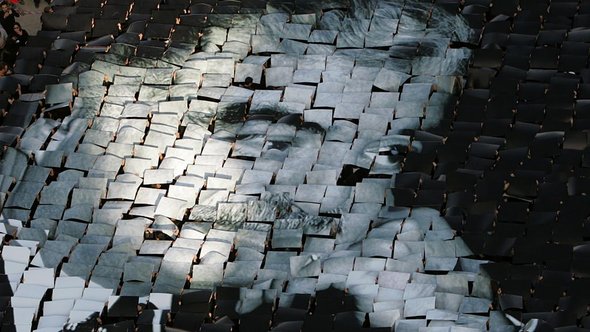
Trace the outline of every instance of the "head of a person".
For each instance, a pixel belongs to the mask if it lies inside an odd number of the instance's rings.
[[[0,77],[6,76],[9,70],[8,64],[0,61]]]
[[[392,245],[396,248],[388,270],[401,273],[422,272],[426,270],[420,250],[402,252],[409,235],[414,234],[418,243],[426,237],[428,227],[448,227],[437,210],[413,210],[410,216],[396,216],[392,212],[396,197],[386,198],[387,180],[379,187],[379,179],[372,179],[367,176],[391,176],[403,169],[403,147],[419,152],[421,145],[408,133],[437,127],[445,114],[446,103],[460,91],[469,56],[469,50],[454,47],[457,42],[470,42],[471,30],[464,20],[429,2],[409,0],[355,1],[298,2],[307,8],[298,8],[293,12],[280,7],[267,6],[267,12],[255,20],[244,19],[240,27],[224,26],[205,30],[200,43],[203,52],[213,54],[232,49],[238,40],[249,42],[249,53],[236,61],[236,68],[246,67],[245,74],[236,69],[234,83],[246,83],[249,76],[257,86],[249,103],[247,120],[235,135],[225,135],[224,130],[214,130],[212,137],[228,139],[235,143],[234,156],[253,157],[252,150],[257,151],[256,162],[271,161],[283,165],[268,192],[293,186],[292,205],[282,203],[278,210],[288,210],[286,220],[303,220],[299,226],[274,224],[277,230],[302,227],[306,233],[310,227],[333,238],[326,252],[317,253],[310,249],[305,262],[292,260],[288,290],[294,292],[314,292],[313,286],[307,289],[299,283],[304,277],[315,276],[321,264],[325,267],[349,254],[356,255],[355,262],[361,262],[369,256],[390,257]],[[316,290],[330,284],[349,289],[353,295],[364,292],[350,282],[352,267],[340,276],[319,277]],[[370,218],[385,228],[397,230],[384,237],[385,253],[371,252],[378,247],[368,231]],[[245,135],[262,123],[256,115],[270,113],[281,120],[265,123],[283,135]],[[219,107],[214,128],[227,128]],[[320,198],[305,197],[298,190],[311,187]],[[252,63],[268,60],[252,75]],[[378,189],[364,197],[364,186],[374,186]],[[251,35],[240,40],[239,31],[249,30]],[[330,222],[326,215],[341,216],[339,222]],[[331,190],[342,192],[339,198],[328,195]],[[315,264],[317,270],[311,273],[305,268]],[[351,171],[351,182],[343,181]],[[203,86],[209,83],[206,74]]]
[[[221,166],[206,180],[208,189],[214,188],[215,178],[224,180],[224,196],[208,207],[217,212],[210,217],[187,201],[195,220],[215,223],[214,228],[233,230],[234,210],[223,210],[221,205],[235,204],[238,223],[245,223],[246,202],[259,200],[261,214],[250,220],[263,221],[276,220],[269,241],[274,249],[305,248],[300,256],[286,257],[286,267],[265,265],[266,270],[280,269],[280,273],[257,276],[260,288],[275,285],[274,280],[288,279],[287,292],[312,294],[331,285],[347,289],[361,300],[372,297],[359,312],[373,312],[373,299],[379,297],[393,311],[404,313],[403,291],[397,288],[398,281],[405,286],[413,272],[439,268],[436,263],[425,267],[425,238],[448,235],[427,234],[431,231],[450,231],[435,209],[393,210],[395,199],[389,190],[393,174],[399,170],[394,157],[393,146],[412,144],[404,130],[425,130],[438,124],[442,106],[460,84],[468,57],[467,51],[450,47],[453,41],[464,41],[471,34],[466,22],[430,3],[414,0],[363,0],[341,1],[327,1],[330,7],[306,8],[296,13],[267,4],[264,15],[245,15],[242,22],[235,16],[228,25],[225,15],[216,19],[220,26],[213,25],[204,30],[201,38],[202,54],[192,54],[195,63],[184,62],[185,67],[205,71],[204,80],[190,78],[190,93],[200,92],[204,98],[192,98],[189,105],[194,117],[186,113],[187,126],[183,137],[199,137],[207,149],[216,144],[227,148],[223,160],[229,155],[239,161],[257,160],[239,171],[227,176]],[[146,90],[123,103],[164,101],[173,96],[167,86]],[[348,169],[364,169],[373,178],[361,178],[349,183],[340,181]],[[379,271],[386,269],[393,272],[380,279],[388,288],[381,294],[377,283],[364,288],[365,280],[376,281]],[[247,278],[224,278],[223,285],[249,287],[253,283]],[[209,260],[200,257],[200,264],[225,263],[228,259],[211,254]],[[428,307],[434,307],[434,288],[425,285]],[[259,303],[254,301],[235,310],[243,313],[255,308]],[[235,87],[235,83],[256,84],[255,92]],[[417,284],[429,283],[433,278],[417,275]],[[454,267],[444,263],[441,270],[453,272]],[[275,117],[249,117],[258,114],[267,115],[270,109]],[[234,103],[247,103],[245,108],[232,107]],[[303,6],[321,1],[300,1]],[[105,75],[113,67],[104,65]]]
[[[13,26],[13,29],[14,33],[18,34],[22,34],[22,27],[20,23],[16,22],[15,22]]]
[[[405,131],[424,130],[436,126],[442,115],[445,101],[458,91],[469,55],[467,50],[453,47],[453,42],[469,40],[471,31],[465,21],[431,3],[413,0],[358,1],[329,2],[330,8],[302,8],[295,12],[267,6],[264,14],[231,18],[209,16],[212,24],[202,31],[199,53],[188,56],[182,67],[206,72],[195,81],[192,76],[189,86],[200,85],[201,98],[191,97],[190,107],[196,111],[185,118],[196,127],[187,128],[184,134],[200,135],[201,129],[211,135],[207,142],[222,141],[232,147],[232,158],[256,158],[256,164],[280,165],[275,179],[268,178],[269,192],[311,185],[323,196],[327,186],[326,200],[289,192],[303,208],[299,219],[310,221],[309,227],[323,230],[333,224],[321,218],[320,214],[336,215],[367,214],[383,211],[394,204],[393,197],[386,200],[382,185],[358,177],[349,183],[340,181],[348,171],[366,170],[358,175],[391,176],[401,170],[397,146],[410,146],[413,142]],[[366,228],[358,234],[354,227],[343,226],[337,233],[338,251],[360,251],[366,236]],[[163,86],[156,94],[139,92],[138,101],[158,102],[173,98],[168,88]],[[252,82],[257,86],[255,91],[244,91],[235,86]],[[424,268],[420,257],[410,269]],[[411,232],[417,225],[407,222],[405,231]],[[236,180],[237,185],[249,183],[245,180]],[[219,98],[208,96],[224,91]],[[105,74],[114,67],[105,66]],[[365,187],[373,188],[369,195]],[[305,6],[313,2],[299,2]]]
[[[4,12],[8,12],[10,9],[10,7],[8,3],[4,1],[0,3],[0,9]]]

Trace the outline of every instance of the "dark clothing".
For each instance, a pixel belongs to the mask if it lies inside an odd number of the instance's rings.
[[[22,30],[22,35],[19,35],[15,33],[12,37],[13,38],[12,40],[16,46],[17,48],[25,45],[27,41],[29,36],[27,32],[28,31]]]
[[[5,30],[6,30],[8,34],[12,36],[14,34],[13,31],[13,27],[16,21],[15,18],[20,16],[18,13],[13,10],[12,9],[12,13],[5,17],[3,12],[0,12],[0,23]]]
[[[25,46],[29,36],[25,30],[22,30],[22,36],[15,33],[9,38],[6,44],[4,56],[4,62],[14,63],[16,60],[16,55],[20,47]]]

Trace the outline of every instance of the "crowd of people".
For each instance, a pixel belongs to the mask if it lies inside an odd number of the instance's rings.
[[[7,1],[0,2],[0,65],[11,67],[15,60],[17,52],[21,46],[25,45],[28,39],[28,32],[22,28],[21,24],[16,21],[16,17],[19,17],[19,13],[15,11],[12,4]]]

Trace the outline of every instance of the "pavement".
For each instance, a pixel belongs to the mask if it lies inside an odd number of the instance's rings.
[[[18,13],[19,11],[20,17],[16,17],[16,21],[20,23],[23,28],[31,35],[35,35],[41,28],[41,23],[40,18],[44,8],[48,5],[45,1],[41,1],[39,8],[35,8],[34,2],[31,0],[24,0],[24,4],[20,4],[15,6]]]

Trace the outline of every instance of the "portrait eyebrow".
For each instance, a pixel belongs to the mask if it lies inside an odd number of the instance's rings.
[[[57,324],[68,330],[173,326],[188,330],[296,331],[322,328],[339,331],[379,329],[413,332],[460,329],[469,332],[487,329],[489,322],[512,327],[501,312],[491,310],[495,296],[491,278],[479,267],[489,262],[474,254],[443,216],[446,177],[436,177],[430,153],[441,146],[463,87],[476,36],[462,16],[424,1],[188,1],[180,0],[78,1],[75,8],[60,0],[42,15],[44,31],[29,37],[5,83],[13,83],[15,99],[3,121],[20,129],[3,153],[0,169],[2,231],[6,233],[1,255],[11,290],[11,307],[24,314],[14,322],[39,326]],[[45,58],[40,69],[32,59]],[[53,37],[49,47],[39,46]]]

